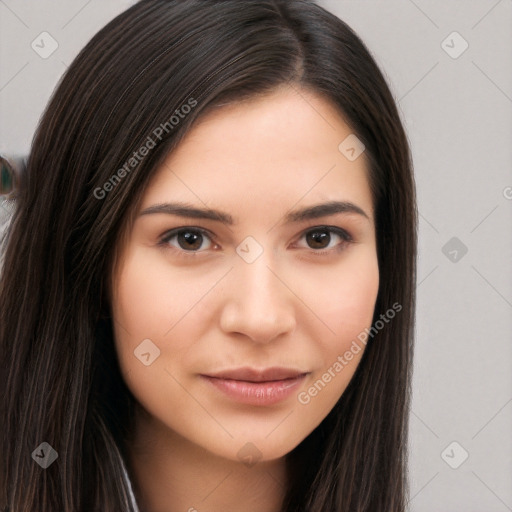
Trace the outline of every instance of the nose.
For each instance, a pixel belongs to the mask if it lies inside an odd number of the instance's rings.
[[[220,324],[223,331],[228,334],[237,333],[248,337],[255,343],[268,343],[279,337],[293,332],[296,326],[296,321],[294,311],[294,294],[288,287],[289,285],[282,272],[276,269],[264,252],[255,262],[247,263],[241,259],[237,261],[234,269],[229,275],[228,295],[221,314]]]

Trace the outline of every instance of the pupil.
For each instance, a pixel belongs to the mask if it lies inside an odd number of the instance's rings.
[[[325,242],[327,239],[327,244],[330,238],[330,234],[326,232],[318,231],[315,232],[313,232],[308,235],[308,242],[312,240],[313,244],[313,248],[315,248],[315,244],[321,243],[320,244],[321,248],[323,248],[322,241]]]
[[[196,233],[190,232],[185,232],[181,234],[180,234],[178,238],[180,238],[180,237],[185,240],[185,247],[181,248],[188,249],[196,249],[200,247],[200,238],[202,235]],[[197,244],[197,240],[199,240],[199,244]],[[196,246],[192,246],[195,244],[196,242]]]

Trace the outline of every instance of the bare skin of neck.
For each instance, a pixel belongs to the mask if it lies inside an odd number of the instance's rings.
[[[270,461],[262,461],[252,464],[222,458],[189,441],[143,413],[138,412],[133,439],[129,446],[129,457],[128,464],[134,476],[133,489],[141,512],[241,512],[281,512],[286,480],[285,462],[284,458]]]

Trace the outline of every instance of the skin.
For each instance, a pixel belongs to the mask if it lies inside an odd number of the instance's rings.
[[[128,461],[135,475],[135,494],[146,511],[234,512],[240,510],[242,495],[244,512],[279,512],[284,493],[284,457],[318,426],[342,395],[354,373],[365,346],[306,404],[298,402],[298,394],[308,390],[350,347],[359,334],[371,325],[379,284],[373,204],[365,154],[350,162],[337,148],[352,131],[332,104],[314,93],[287,87],[257,99],[222,107],[201,119],[153,176],[143,196],[138,213],[158,203],[178,201],[228,212],[236,221],[231,227],[214,220],[179,217],[164,213],[138,215],[120,249],[120,259],[113,273],[112,307],[116,348],[123,377],[140,405]],[[203,380],[199,375],[244,366],[263,368],[281,366],[309,372],[299,388],[283,401],[267,406],[238,404]],[[284,216],[292,210],[330,201],[351,201],[367,214],[341,213],[294,223],[284,223]],[[183,237],[175,236],[159,247],[160,240],[173,228],[202,228],[212,235],[198,236],[193,257]],[[235,249],[250,235],[264,251],[252,264],[241,258]],[[144,339],[151,339],[161,354],[147,367],[133,353]],[[306,236],[320,226],[333,226],[346,230],[354,240],[348,244],[334,232],[317,243]],[[249,467],[240,460],[238,453],[245,445],[257,462]]]

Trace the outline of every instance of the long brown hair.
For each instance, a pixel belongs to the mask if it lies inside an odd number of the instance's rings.
[[[324,421],[287,456],[290,477],[282,512],[404,511],[407,497],[407,440],[415,302],[417,223],[414,179],[408,143],[390,89],[367,48],[345,23],[310,0],[142,0],[112,20],[92,38],[67,70],[40,120],[23,175],[19,177],[15,212],[9,231],[0,288],[0,330],[2,387],[5,391],[1,412],[2,452],[1,506],[11,511],[133,511],[121,463],[133,421],[134,399],[121,377],[114,347],[109,301],[109,282],[119,240],[156,168],[201,115],[216,106],[270,92],[281,86],[309,89],[330,101],[366,147],[375,212],[380,285],[373,321],[397,303],[403,307],[393,320],[370,339],[362,359],[346,391]],[[58,460],[43,470],[30,455],[44,441],[58,453]],[[126,168],[135,151],[147,143],[149,135],[156,143],[146,156]],[[167,126],[158,141],[154,129]],[[168,122],[175,113],[180,121]]]

